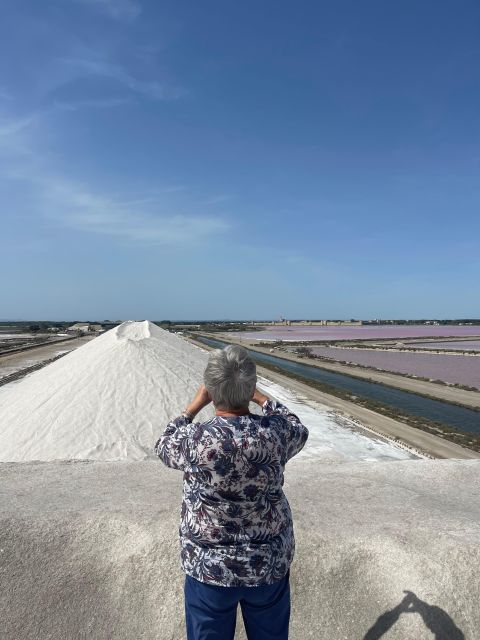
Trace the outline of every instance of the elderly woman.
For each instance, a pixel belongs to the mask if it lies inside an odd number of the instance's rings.
[[[181,416],[171,421],[155,446],[156,453],[167,466],[184,471],[184,489],[180,526],[181,560],[185,574],[185,609],[188,640],[232,640],[235,633],[237,604],[240,603],[248,640],[287,640],[290,611],[289,569],[294,555],[295,545],[291,510],[282,489],[286,462],[302,449],[308,437],[308,429],[286,407],[262,394],[256,387],[256,365],[243,347],[231,345],[224,349],[212,351],[204,374],[204,383]],[[215,408],[215,417],[203,423],[193,423],[194,416],[212,401]],[[250,400],[261,407],[263,416],[248,412]]]

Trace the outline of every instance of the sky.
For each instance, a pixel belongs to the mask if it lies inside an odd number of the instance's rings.
[[[476,0],[328,1],[245,0],[0,0],[0,319],[120,319],[435,318],[480,317],[480,5]]]

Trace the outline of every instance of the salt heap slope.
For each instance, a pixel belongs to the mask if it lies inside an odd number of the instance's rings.
[[[0,392],[0,461],[19,461],[68,459],[119,460],[142,460],[154,456],[152,449],[155,441],[163,431],[168,420],[182,411],[186,403],[195,393],[201,381],[208,355],[197,347],[149,322],[124,323],[17,383],[5,386]],[[200,418],[211,417],[211,407],[200,413]]]

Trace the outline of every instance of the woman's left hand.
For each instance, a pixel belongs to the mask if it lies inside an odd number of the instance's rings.
[[[212,399],[210,395],[203,384],[201,384],[194,398],[187,407],[186,411],[192,418],[196,416],[200,411],[212,401]]]

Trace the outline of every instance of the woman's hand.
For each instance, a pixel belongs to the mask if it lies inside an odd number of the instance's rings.
[[[185,413],[188,413],[192,419],[206,406],[213,400],[210,395],[203,384],[201,384],[193,400],[190,402],[185,411]]]
[[[257,389],[256,387],[253,395],[252,400],[252,401],[260,406],[263,406],[264,402],[268,400],[270,398]]]

